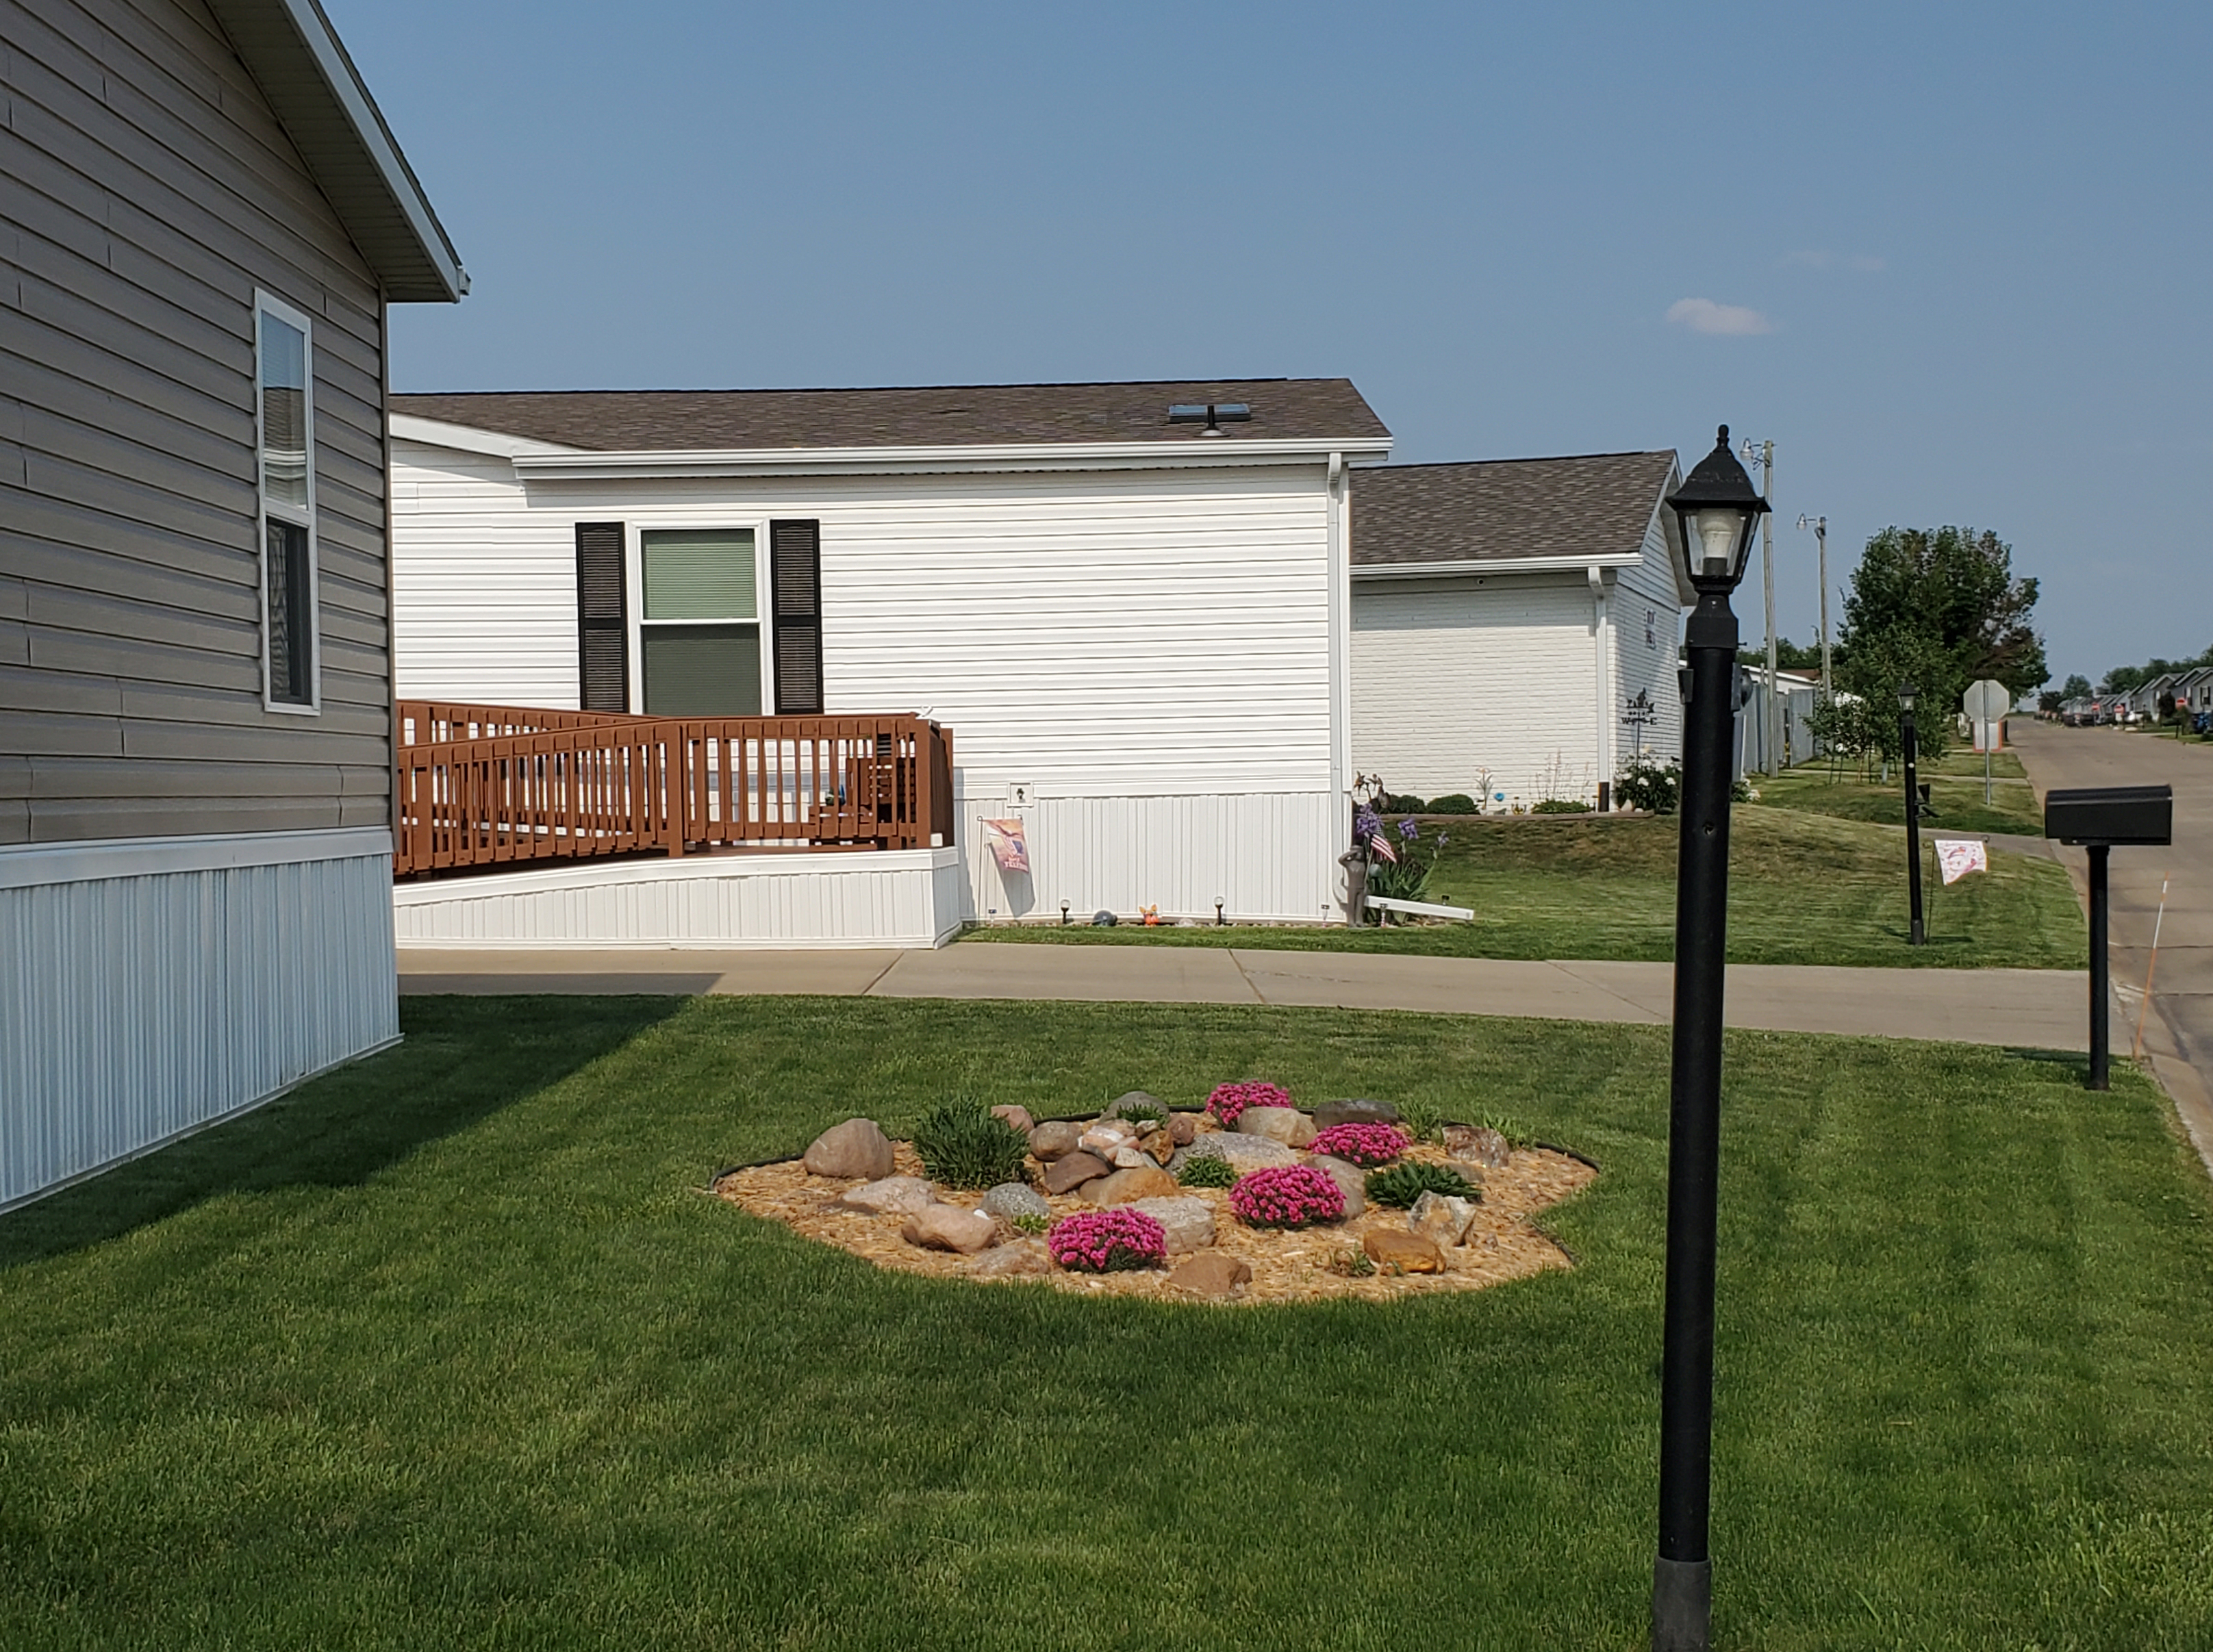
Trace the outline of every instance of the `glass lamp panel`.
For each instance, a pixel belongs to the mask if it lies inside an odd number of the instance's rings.
[[[308,441],[306,398],[306,338],[302,331],[265,310],[259,316],[258,371],[261,428],[263,486],[269,498],[277,503],[304,508],[307,503]]]
[[[1735,573],[1734,562],[1747,515],[1742,510],[1724,507],[1710,507],[1698,512],[1694,521],[1700,548],[1698,572],[1707,577],[1730,577]]]
[[[645,619],[650,620],[750,620],[757,618],[754,531],[749,528],[697,531],[649,531],[641,534]]]

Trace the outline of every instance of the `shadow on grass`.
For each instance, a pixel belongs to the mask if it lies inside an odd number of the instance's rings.
[[[89,1247],[221,1196],[296,1186],[338,1187],[360,1184],[432,1141],[462,1130],[575,1072],[682,1009],[689,1000],[671,997],[623,997],[593,1000],[588,1007],[560,997],[502,999],[495,1008],[482,999],[412,997],[401,1001],[402,1045],[320,1077],[266,1105],[0,1217],[0,1270]]]

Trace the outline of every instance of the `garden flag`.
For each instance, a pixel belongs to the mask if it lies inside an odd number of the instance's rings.
[[[995,863],[1002,873],[1029,871],[1023,820],[1017,818],[1003,820],[984,820],[981,823],[985,829]]]
[[[1969,873],[1979,871],[1987,872],[1989,868],[1986,844],[1982,840],[1964,840],[1936,838],[1935,843],[1943,884],[1948,886]]]

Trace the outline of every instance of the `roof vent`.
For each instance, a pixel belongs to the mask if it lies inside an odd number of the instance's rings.
[[[1191,404],[1172,405],[1168,413],[1171,424],[1203,424],[1205,428],[1199,433],[1205,436],[1220,436],[1224,434],[1219,427],[1221,422],[1248,422],[1252,418],[1251,406],[1244,403]]]

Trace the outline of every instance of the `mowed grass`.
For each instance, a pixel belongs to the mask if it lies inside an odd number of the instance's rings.
[[[1918,765],[1917,778],[1929,785],[1936,816],[1924,820],[1923,833],[1973,835],[1990,832],[2042,836],[2042,812],[2019,759],[2011,750],[1991,753],[1990,802],[1984,803],[1984,757],[1969,750],[1954,749],[1936,762]],[[1904,827],[1904,776],[1895,765],[1887,782],[1881,780],[1879,769],[1864,779],[1853,766],[1833,771],[1826,762],[1817,762],[1754,780],[1763,805]]]
[[[1927,835],[1923,847],[1929,944],[1911,947],[1905,832],[1792,808],[1747,804],[1732,810],[1728,954],[1734,962],[1936,967],[2087,968],[2087,927],[2064,871],[2051,862],[1993,850],[1990,870],[1942,887]],[[1429,898],[1474,911],[1473,921],[1387,928],[1241,926],[1001,926],[969,930],[965,940],[1075,944],[1167,944],[1525,959],[1669,960],[1673,954],[1679,818],[1616,816],[1424,822],[1448,836]]]
[[[1387,1649],[1641,1648],[1652,1552],[1664,1183],[1666,1033],[1658,1029],[1247,1008],[631,998],[407,1001],[406,1045],[229,1126],[0,1220],[0,1646],[32,1648]],[[1798,1649],[2205,1648],[2213,1632],[2213,1198],[2150,1086],[2125,1068],[2109,1095],[2084,1092],[2080,1060],[1961,1047],[1731,1034],[1722,1183],[1715,1533],[1717,1646]],[[1062,1111],[1140,1085],[1188,1104],[1219,1078],[1272,1076],[1307,1100],[1356,1093],[1513,1113],[1603,1167],[1593,1189],[1547,1219],[1578,1266],[1489,1292],[1397,1304],[1215,1310],[885,1275],[702,1193],[723,1164],[799,1149],[823,1125],[861,1111],[901,1130],[925,1104],[962,1091]]]

